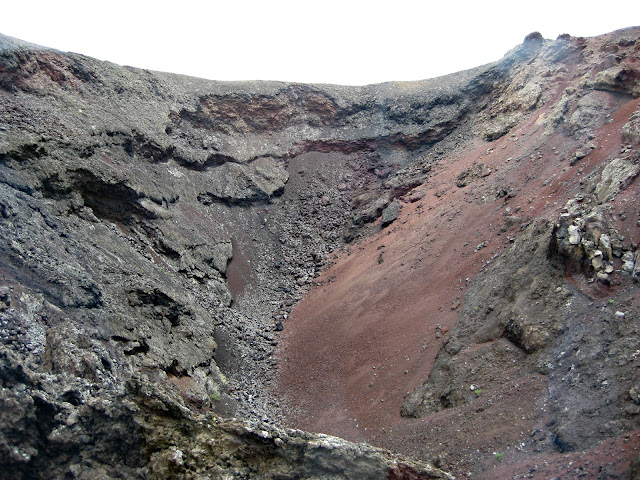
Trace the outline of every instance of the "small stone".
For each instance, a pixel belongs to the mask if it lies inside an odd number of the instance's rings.
[[[476,252],[484,248],[488,245],[488,241],[484,241],[476,246],[475,249]]]
[[[622,272],[627,275],[630,275],[633,271],[635,267],[635,263],[633,253],[629,251],[628,251],[623,254],[622,259],[623,264],[622,265]]]
[[[413,191],[406,199],[411,203],[413,203],[425,197],[425,193],[426,192],[417,190],[418,191]]]
[[[586,153],[580,150],[579,150],[574,153],[572,158],[570,162],[570,165],[574,165],[579,161],[586,157],[587,155]]]
[[[626,315],[625,312],[620,311],[616,311],[615,314],[616,317],[619,318],[625,318]]]
[[[600,250],[602,251],[604,259],[608,261],[612,260],[612,249],[610,237],[606,234],[601,234],[598,244]]]
[[[581,235],[579,227],[574,225],[570,225],[568,228],[569,238],[568,240],[571,245],[577,245],[579,244],[581,239]]]
[[[603,255],[601,251],[599,250],[595,250],[592,255],[590,259],[592,267],[597,271],[602,270],[603,266]]]

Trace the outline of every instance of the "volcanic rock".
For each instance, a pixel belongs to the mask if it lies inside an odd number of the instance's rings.
[[[401,204],[397,200],[393,200],[382,212],[381,221],[382,227],[386,226],[390,224],[397,219],[399,213],[401,209]]]
[[[639,235],[638,230],[638,27],[587,39],[564,35],[551,42],[534,32],[497,62],[436,79],[356,87],[265,82],[216,82],[121,66],[0,36],[0,469],[6,478],[452,478],[445,470],[478,478],[553,477],[571,461],[581,476],[618,478],[636,468],[640,411],[637,404]]]

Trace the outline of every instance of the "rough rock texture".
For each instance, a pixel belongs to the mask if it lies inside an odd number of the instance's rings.
[[[14,354],[3,351],[0,358],[3,383],[2,409],[3,441],[2,478],[266,478],[355,479],[420,478],[447,479],[452,477],[426,464],[404,462],[388,452],[365,445],[352,444],[338,438],[267,426],[253,427],[235,420],[224,420],[210,414],[197,414],[174,400],[172,393],[142,379],[131,380],[122,391],[104,388],[97,392],[89,382],[47,374],[38,374],[21,365]]]
[[[144,425],[163,423],[145,412],[139,392],[156,388],[164,392],[162,411],[193,410],[193,415],[215,412],[259,423],[271,421],[278,402],[265,396],[265,386],[273,377],[272,351],[287,311],[306,289],[366,204],[354,202],[355,193],[379,195],[385,181],[410,162],[408,151],[423,149],[453,128],[457,107],[436,115],[423,106],[423,113],[406,124],[400,111],[410,107],[396,99],[390,86],[366,89],[264,83],[228,84],[125,68],[0,37],[0,231],[2,308],[0,318],[3,365],[3,462],[13,478],[113,477],[150,478],[279,477],[374,478],[373,470],[401,478],[431,478],[428,469],[401,464],[372,450],[329,440],[333,466],[311,447],[318,437],[299,435],[293,443],[302,445],[294,455],[278,442],[262,447],[282,458],[277,468],[268,455],[253,465],[251,447],[235,455],[232,439],[246,434],[230,431],[227,455],[244,465],[221,464],[216,452],[206,451],[193,467],[164,454],[155,429]],[[424,86],[412,97],[435,108],[458,86],[435,89]],[[177,450],[191,451],[189,434],[170,441]],[[196,430],[197,419],[182,414],[175,419]],[[222,433],[214,432],[202,442],[218,442]]]
[[[544,452],[580,452],[637,432],[640,391],[637,375],[638,183],[638,28],[589,39],[562,36],[551,42],[534,33],[496,63],[437,79],[355,87],[264,82],[222,83],[114,65],[0,36],[0,460],[7,478],[450,478],[425,460],[461,475],[493,475],[486,453],[492,448],[525,450],[520,427],[532,428],[530,445]],[[460,442],[455,431],[467,430],[461,414],[485,398],[480,417],[505,409],[519,433],[504,430],[492,441]],[[278,422],[366,441],[421,460],[403,460],[378,448],[277,426]],[[527,412],[521,423],[504,404],[521,399],[506,386],[527,384]],[[631,454],[624,452],[610,470],[631,469]],[[523,466],[526,452],[511,463]]]
[[[640,445],[638,414],[638,247],[640,243],[637,120],[640,105],[637,92],[638,28],[589,39],[562,36],[553,42],[530,39],[524,43],[529,59],[513,66],[506,81],[497,81],[470,125],[471,136],[440,156],[423,182],[398,200],[404,206],[391,225],[339,254],[333,266],[319,277],[317,286],[294,308],[278,347],[279,389],[293,415],[282,419],[287,424],[368,442],[432,461],[462,478],[631,478]]]

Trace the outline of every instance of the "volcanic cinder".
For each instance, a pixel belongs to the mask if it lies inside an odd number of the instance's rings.
[[[199,479],[395,479],[638,478],[640,474],[640,329],[638,280],[640,276],[640,27],[589,38],[562,35],[552,42],[534,32],[496,63],[435,79],[355,87],[264,82],[217,82],[120,66],[0,36],[0,477],[10,479],[80,478]]]

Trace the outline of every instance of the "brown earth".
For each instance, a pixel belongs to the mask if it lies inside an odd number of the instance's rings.
[[[638,99],[626,102],[613,116],[612,121],[596,131],[593,141],[598,148],[572,167],[567,159],[578,146],[557,134],[547,136],[537,121],[549,112],[544,110],[513,130],[511,134],[492,142],[475,141],[469,149],[451,154],[425,182],[406,197],[397,221],[377,234],[344,250],[318,279],[310,294],[296,306],[280,338],[278,395],[289,403],[286,424],[299,428],[332,434],[354,441],[364,441],[433,462],[461,477],[488,478],[594,478],[603,471],[609,475],[597,478],[618,478],[639,454],[640,438],[637,430],[621,438],[606,441],[592,450],[568,455],[535,451],[530,445],[535,432],[547,422],[546,406],[548,395],[543,375],[514,378],[508,372],[498,390],[479,395],[476,401],[417,419],[401,418],[400,411],[406,396],[423,382],[457,318],[466,290],[478,273],[490,267],[532,218],[557,219],[567,201],[582,189],[583,179],[621,148],[620,128],[640,103]],[[490,173],[463,188],[456,187],[456,177],[475,163],[485,163]],[[640,188],[637,181],[616,198],[612,208],[637,207]],[[609,297],[616,288],[587,283],[579,272],[569,277],[597,298]],[[638,225],[633,220],[618,226],[622,234],[637,244],[640,240]],[[506,208],[518,218],[506,224]],[[423,191],[424,197],[412,203],[418,193]],[[637,288],[632,303],[638,305]]]

